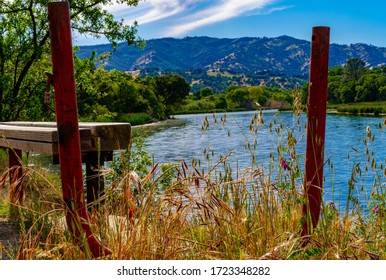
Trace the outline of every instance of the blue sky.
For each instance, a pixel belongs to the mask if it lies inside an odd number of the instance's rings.
[[[148,39],[167,37],[181,38],[188,36],[206,36],[222,38],[253,37],[275,37],[283,35],[288,35],[300,39],[310,40],[313,26],[329,26],[331,30],[331,43],[345,44],[358,43],[365,43],[386,48],[386,0],[351,1],[347,0],[145,0],[135,7],[120,6],[116,5],[107,8],[119,19],[123,19],[129,24],[135,20],[139,23],[138,34],[141,38]],[[75,37],[78,45],[104,43],[106,42],[102,40],[96,41],[89,38],[83,38]]]

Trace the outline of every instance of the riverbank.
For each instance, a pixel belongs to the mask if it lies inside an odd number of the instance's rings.
[[[382,117],[386,116],[386,102],[378,106],[373,103],[362,103],[356,104],[332,105],[328,106],[326,114],[346,115],[361,116],[367,117],[366,116]],[[172,117],[166,120],[157,121],[150,123],[139,125],[133,125],[132,128],[133,132],[148,135],[159,131],[167,128],[183,126],[186,124],[186,120],[179,118]],[[188,115],[211,114],[227,114],[235,112],[250,112],[245,110],[241,111],[237,111],[223,112],[225,111],[217,112],[199,112],[187,114],[177,114],[180,116]],[[273,108],[276,110],[283,112],[288,112],[293,111],[293,107],[284,107],[282,108]],[[269,111],[274,110],[271,108],[262,108],[263,111]],[[385,109],[380,109],[383,105]],[[252,111],[260,111],[258,110],[249,110]]]
[[[367,102],[363,103],[359,103],[337,104],[331,104],[327,106],[327,114],[339,114],[343,115],[364,116],[373,116],[377,117],[382,116],[386,116],[386,102]],[[285,107],[278,110],[284,112],[289,111],[293,111],[293,107]],[[306,112],[307,108],[303,106],[303,112]]]
[[[341,114],[362,115],[369,116],[382,116],[386,115],[386,102],[384,101],[381,101],[377,102],[371,102],[355,103],[351,103],[338,105],[336,106],[336,110]]]
[[[135,133],[141,133],[139,134],[145,133],[150,134],[158,131],[161,130],[173,127],[182,126],[186,124],[186,121],[181,119],[173,118],[169,118],[169,119],[141,125],[138,125],[132,126],[132,131]]]

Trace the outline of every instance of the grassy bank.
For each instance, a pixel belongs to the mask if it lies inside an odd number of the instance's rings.
[[[251,111],[251,109],[243,108],[237,108],[235,109],[226,109],[228,110],[222,109],[216,109],[204,110],[206,109],[200,110],[193,110],[179,111],[175,112],[176,115],[180,115],[195,114],[206,114],[221,113],[232,112],[236,112]]]
[[[296,154],[296,142],[291,129],[278,124],[271,124],[271,133],[277,134],[279,144],[271,158],[269,168],[264,168],[256,162],[244,170],[232,170],[230,163],[238,159],[232,154],[222,155],[220,162],[192,163],[183,162],[146,166],[146,171],[129,163],[130,157],[144,152],[143,147],[139,147],[140,151],[133,150],[129,157],[122,156],[123,163],[119,169],[111,168],[104,170],[109,182],[98,210],[90,214],[93,231],[103,243],[114,252],[105,259],[177,259],[181,260],[204,259],[386,259],[386,193],[384,181],[380,179],[374,182],[369,205],[364,209],[358,204],[355,195],[360,191],[360,176],[366,176],[366,171],[353,170],[353,177],[348,179],[352,194],[347,202],[350,206],[343,212],[339,212],[333,203],[323,204],[320,223],[310,236],[310,241],[305,247],[300,233],[303,223],[302,208],[305,203],[302,182],[303,174],[300,168],[301,155]],[[24,185],[28,187],[25,205],[19,208],[20,228],[20,245],[15,251],[3,249],[2,255],[7,254],[9,258],[24,259],[87,259],[91,257],[87,250],[83,250],[71,239],[63,220],[65,207],[61,200],[60,185],[47,169],[36,166],[30,168],[26,165],[24,169]],[[251,120],[250,133],[258,135],[259,126],[263,125],[262,115],[257,115]],[[381,178],[385,172],[384,166],[371,165],[373,155],[370,144],[368,153],[369,161],[368,168],[376,170]],[[252,143],[246,143],[246,153],[250,154],[252,159],[257,150]],[[211,122],[206,118],[202,133],[210,133]],[[366,143],[373,141],[370,131],[364,138]]]
[[[339,113],[339,114],[362,115],[378,116],[382,115],[386,115],[386,101],[380,102],[365,102],[359,103],[337,104],[327,104],[327,112]],[[289,107],[280,108],[279,111],[293,111],[293,106],[287,106]],[[307,110],[307,106],[302,106],[302,110],[305,111]]]
[[[137,125],[141,125],[153,122],[153,118],[147,113],[143,112],[144,113],[134,113],[122,114],[118,116],[107,116],[103,115],[98,117],[99,118],[86,118],[84,117],[80,119],[80,121],[85,122],[96,122],[94,121],[101,122],[128,122],[132,124],[133,126]]]
[[[386,101],[381,101],[383,102],[375,102],[353,103],[341,105],[338,105],[336,108],[339,113],[344,113],[356,115],[361,115],[359,114],[367,115],[371,115],[378,116],[382,114],[386,114]]]

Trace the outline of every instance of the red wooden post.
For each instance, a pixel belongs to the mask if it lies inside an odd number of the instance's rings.
[[[53,68],[53,80],[55,92],[56,112],[59,146],[59,156],[63,194],[63,198],[67,206],[66,220],[69,229],[73,236],[78,242],[82,242],[82,237],[86,238],[88,247],[94,257],[111,254],[111,250],[101,245],[92,233],[87,212],[84,193],[82,171],[82,167],[80,143],[78,117],[77,104],[75,86],[74,67],[70,21],[69,2],[54,2],[48,3],[48,9]]]
[[[327,92],[328,68],[330,27],[314,27],[312,37],[309,92],[308,107],[307,141],[306,145],[305,172],[304,186],[305,186],[306,203],[303,207],[303,213],[304,223],[301,236],[307,238],[314,228],[317,226],[320,214],[323,183],[324,148],[325,138],[326,116]]]

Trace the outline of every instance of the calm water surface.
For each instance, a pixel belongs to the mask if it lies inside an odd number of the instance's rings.
[[[296,154],[302,165],[304,161],[305,149],[305,116],[301,115],[299,119],[301,124],[300,129],[293,112],[263,111],[264,126],[259,127],[257,134],[250,132],[250,124],[256,112],[249,112],[227,113],[225,126],[221,121],[225,114],[215,114],[183,115],[175,117],[186,121],[186,125],[167,129],[157,132],[146,139],[146,144],[149,154],[153,155],[155,162],[165,163],[178,162],[183,160],[189,163],[194,159],[201,162],[201,166],[212,166],[219,160],[220,155],[224,156],[233,151],[233,154],[228,160],[234,170],[238,169],[241,173],[244,168],[252,167],[252,157],[250,152],[245,148],[248,141],[252,146],[256,142],[254,153],[259,167],[264,167],[268,169],[271,154],[278,160],[277,148],[279,139],[285,145],[288,129],[294,131],[297,140],[296,149]],[[326,164],[324,173],[325,179],[324,199],[326,203],[333,200],[342,210],[345,206],[348,194],[348,181],[351,177],[353,168],[359,161],[362,172],[361,176],[356,178],[357,182],[355,192],[365,206],[373,185],[376,175],[367,161],[364,142],[368,125],[375,138],[374,142],[370,144],[370,153],[374,150],[376,166],[385,165],[386,151],[382,144],[386,141],[386,132],[379,128],[379,124],[383,124],[383,118],[346,116],[330,114],[327,119],[325,158]],[[209,121],[209,128],[203,133],[202,128],[206,116]],[[278,133],[270,131],[270,123],[274,127],[283,127]],[[379,171],[381,183],[386,182],[383,173]],[[289,160],[290,154],[284,152],[284,157]],[[209,162],[206,155],[203,151],[209,151]],[[370,171],[365,173],[366,165]]]

